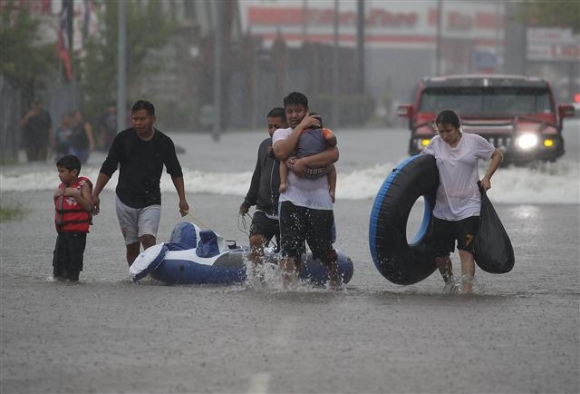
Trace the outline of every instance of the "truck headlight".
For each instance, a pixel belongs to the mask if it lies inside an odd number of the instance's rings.
[[[429,146],[430,138],[421,137],[416,139],[416,143],[418,151],[419,150],[423,150],[428,144]]]
[[[539,139],[538,141],[538,136],[535,134],[530,134],[523,134],[517,137],[515,143],[516,146],[521,149],[526,150],[534,148],[538,145]]]

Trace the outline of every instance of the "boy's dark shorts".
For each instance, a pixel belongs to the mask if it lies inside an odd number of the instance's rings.
[[[433,236],[432,240],[435,250],[436,257],[440,257],[447,256],[455,250],[455,241],[457,241],[457,249],[469,252],[473,254],[473,244],[478,231],[480,218],[476,215],[459,221],[448,221],[433,217]]]
[[[277,246],[280,245],[280,231],[279,220],[267,217],[265,213],[261,211],[256,211],[253,216],[251,225],[250,230],[250,236],[258,234],[264,236],[268,242],[275,236]]]
[[[75,232],[73,233],[59,233],[57,237],[55,249],[53,255],[53,277],[61,279],[67,279],[73,281],[78,281],[80,272],[83,268],[83,256],[86,244],[86,239],[87,233],[81,232]]]
[[[317,210],[294,205],[288,201],[281,202],[280,211],[281,246],[282,256],[294,258],[295,261],[300,261],[302,255],[305,251],[305,241],[306,241],[315,259],[319,259],[327,265],[337,259],[336,253],[332,245],[333,238],[332,229],[334,219],[332,210]]]

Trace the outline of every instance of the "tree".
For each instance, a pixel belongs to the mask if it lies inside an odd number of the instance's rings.
[[[39,45],[38,30],[40,22],[32,18],[26,4],[21,7],[15,7],[12,1],[0,8],[0,74],[22,92],[22,97],[25,102],[30,100],[42,86],[44,78],[56,71],[56,55],[54,45],[50,44]]]
[[[80,81],[83,93],[83,107],[89,118],[94,118],[106,107],[108,103],[116,101],[117,83],[118,49],[118,8],[117,3],[103,0],[98,0],[95,5],[100,11],[99,19],[100,25],[99,33],[94,37],[90,37],[87,42],[86,55],[79,63],[81,72]],[[147,71],[144,60],[149,50],[161,47],[166,44],[173,30],[172,16],[163,11],[161,1],[138,2],[134,0],[129,0],[127,4],[127,18],[126,22],[127,44],[127,82],[129,86],[142,72]],[[156,66],[161,69],[163,65]]]
[[[521,17],[529,23],[539,27],[548,27],[571,28],[574,33],[580,32],[580,3],[576,0],[525,0],[519,4]]]

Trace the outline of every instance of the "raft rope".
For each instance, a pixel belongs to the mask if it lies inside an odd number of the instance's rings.
[[[186,215],[190,217],[194,223],[203,229],[209,229],[210,227],[200,220],[188,212]]]
[[[248,226],[246,220],[246,216],[248,216],[251,222],[253,218],[249,213],[247,213],[242,215],[243,214],[238,215],[238,219],[237,224],[238,230],[244,234],[249,238],[250,235],[248,230]]]

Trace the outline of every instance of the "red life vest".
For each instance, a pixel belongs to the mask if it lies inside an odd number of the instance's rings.
[[[88,184],[92,191],[92,183],[87,177],[79,177],[76,182],[74,182],[68,185],[61,183],[59,187],[60,194],[55,198],[55,223],[57,232],[89,232],[89,225],[91,224],[92,218],[91,212],[84,210],[73,197],[68,197],[64,196],[64,192],[67,187],[75,188],[80,192],[83,185]]]

